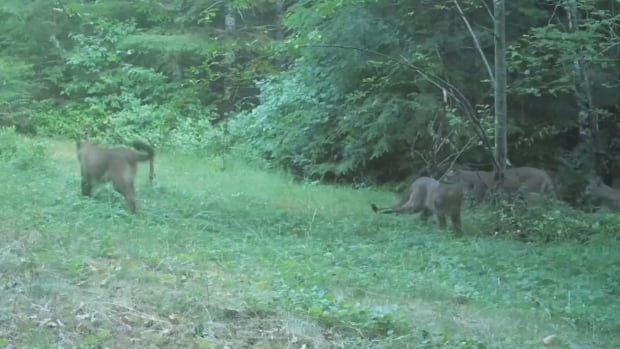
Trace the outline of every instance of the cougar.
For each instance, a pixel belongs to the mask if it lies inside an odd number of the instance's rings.
[[[450,184],[442,183],[430,177],[421,177],[416,179],[402,197],[400,202],[392,207],[388,208],[378,208],[374,203],[370,205],[374,212],[381,213],[416,213],[421,212],[421,218],[425,224],[429,217],[436,214],[440,228],[444,229],[447,227],[446,220],[446,216],[450,217],[453,228],[458,234],[462,234],[461,219],[461,208],[463,192],[462,186],[457,184]]]
[[[111,181],[115,189],[124,196],[132,213],[136,213],[136,196],[134,186],[134,181],[137,171],[137,162],[150,161],[149,181],[152,183],[154,176],[154,151],[153,147],[144,142],[138,141],[133,142],[133,146],[136,150],[123,147],[107,148],[85,141],[77,140],[77,153],[80,164],[81,172],[81,185],[82,195],[90,196],[94,185],[98,183]]]

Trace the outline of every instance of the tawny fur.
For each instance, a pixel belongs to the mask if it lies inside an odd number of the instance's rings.
[[[464,192],[473,197],[476,202],[480,202],[484,197],[488,191],[494,188],[494,176],[493,172],[485,171],[474,171],[457,169],[455,170],[450,170],[444,177],[442,181],[445,183],[460,184],[463,188]]]
[[[149,176],[149,180],[151,184],[154,177],[154,149],[149,145],[140,141],[135,141],[132,145],[136,150],[123,147],[106,148],[94,143],[78,140],[76,144],[78,159],[80,163],[81,175],[81,187],[82,195],[91,196],[93,186],[98,183],[111,182],[116,190],[124,196],[132,213],[136,213],[136,195],[134,186],[134,182],[137,171],[137,162],[150,161]]]
[[[600,178],[591,179],[585,189],[585,194],[599,203],[603,206],[613,211],[620,212],[620,190],[611,187],[604,184]]]
[[[439,226],[443,229],[447,228],[446,220],[446,216],[450,217],[453,228],[458,234],[462,233],[461,220],[461,212],[463,189],[461,185],[449,184],[441,183],[434,179],[429,177],[420,177],[415,180],[403,196],[398,204],[390,208],[385,208],[379,209],[375,204],[371,204],[371,208],[378,213],[416,213],[421,212],[421,219],[426,223],[429,217],[435,214],[438,220]]]
[[[538,193],[540,194],[545,193],[555,197],[554,185],[552,179],[546,171],[541,169],[526,166],[526,167],[507,168],[504,173],[504,181],[502,189],[509,193],[515,193],[519,191]],[[494,172],[484,171],[450,170],[444,177],[443,182],[450,183],[461,184],[466,192],[474,197],[476,202],[480,202],[489,191],[493,191],[496,187],[494,176]]]
[[[526,166],[527,167],[508,168],[505,172],[505,178],[504,185],[509,191],[514,192],[521,189],[529,192],[554,194],[554,184],[549,174],[545,170]]]

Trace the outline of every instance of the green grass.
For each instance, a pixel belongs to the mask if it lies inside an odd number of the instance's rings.
[[[0,161],[0,309],[0,348],[143,348],[152,347],[211,348],[542,348],[545,336],[556,335],[552,348],[615,348],[620,341],[620,242],[615,234],[594,234],[588,243],[562,241],[545,244],[524,243],[479,232],[477,215],[464,210],[464,238],[422,224],[413,216],[373,215],[368,203],[391,204],[396,195],[383,191],[296,183],[289,176],[248,166],[230,159],[223,170],[221,159],[158,152],[154,187],[147,185],[147,166],[141,166],[137,183],[139,202],[138,215],[128,215],[124,200],[107,186],[98,187],[93,198],[80,197],[78,167],[73,142],[48,141],[48,160],[37,166],[25,161]]]

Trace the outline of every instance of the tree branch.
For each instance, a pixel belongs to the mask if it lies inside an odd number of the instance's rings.
[[[485,9],[486,9],[489,16],[492,21],[494,21],[494,17],[492,12],[491,10],[484,0],[481,0],[480,2]]]
[[[468,30],[474,42],[475,46],[479,53],[488,72],[490,80],[491,80],[492,84],[495,84],[495,80],[493,70],[490,65],[486,58],[477,38],[464,13],[457,0],[453,0],[454,3],[458,11]]]
[[[487,137],[479,120],[477,119],[475,110],[467,98],[453,85],[441,77],[426,72],[421,68],[408,61],[404,56],[398,58],[384,54],[380,52],[368,49],[348,45],[330,44],[304,44],[299,47],[310,47],[331,48],[346,49],[358,51],[378,56],[406,67],[412,70],[421,76],[427,81],[440,90],[446,95],[451,97],[456,103],[458,107],[471,122],[475,133],[484,146],[487,153],[490,157],[495,165],[498,166],[495,159],[492,145]]]

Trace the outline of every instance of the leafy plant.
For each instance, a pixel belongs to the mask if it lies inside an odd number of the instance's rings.
[[[506,236],[522,241],[553,242],[569,240],[584,242],[590,240],[593,232],[612,232],[618,220],[613,216],[601,216],[595,219],[584,211],[571,207],[565,202],[538,196],[531,193],[529,197],[519,196],[508,198],[502,195],[497,195],[480,209],[476,211],[476,219],[482,232],[493,235]]]
[[[0,159],[6,161],[18,169],[22,170],[31,169],[29,168],[40,169],[44,168],[47,164],[47,156],[46,145],[44,142],[35,140],[26,141],[22,141],[17,134],[14,126],[9,127],[0,127]]]

